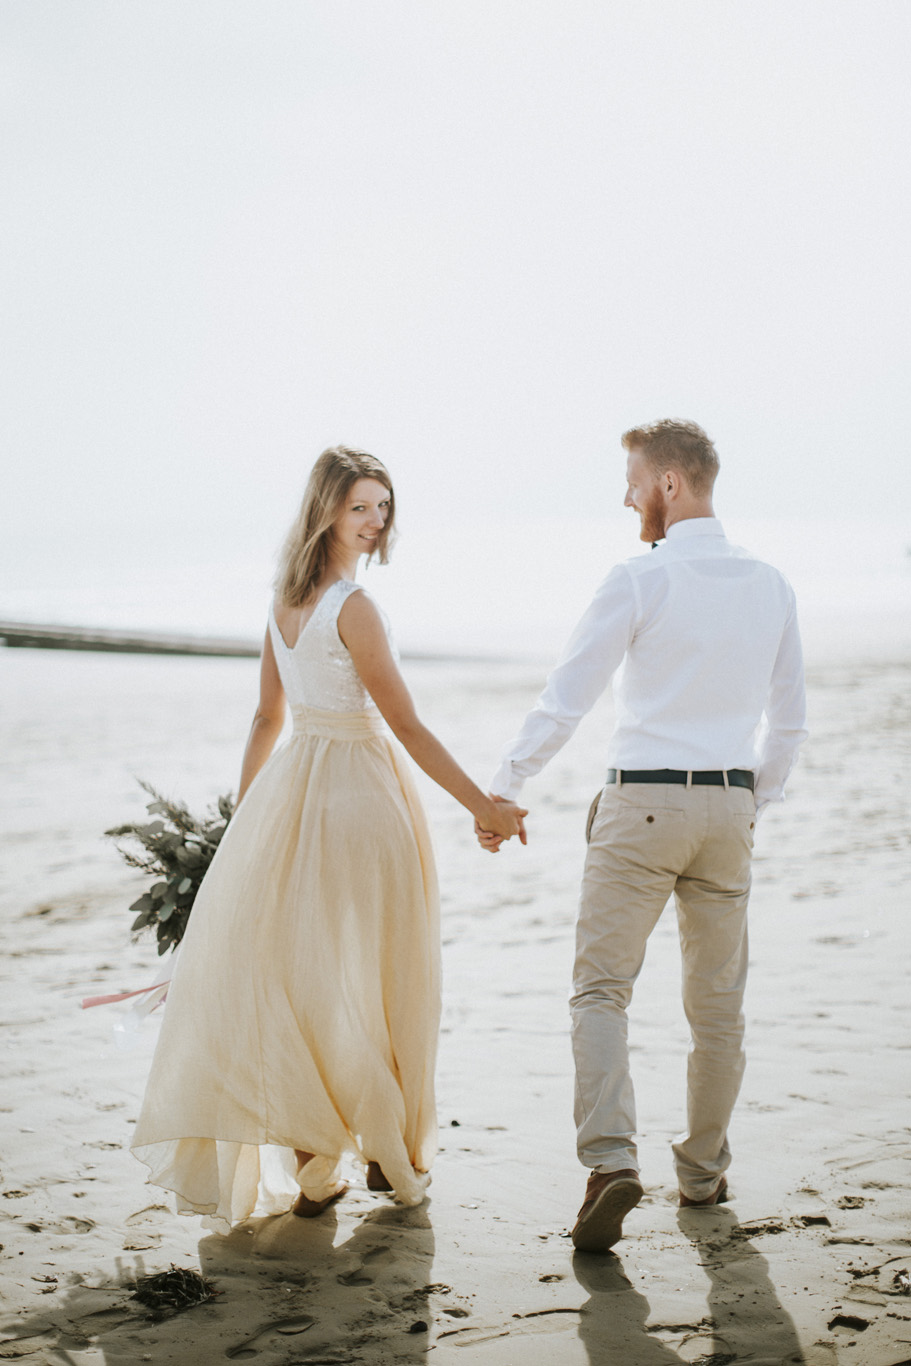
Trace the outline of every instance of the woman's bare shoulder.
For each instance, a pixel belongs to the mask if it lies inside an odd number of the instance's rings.
[[[381,611],[378,605],[367,590],[360,585],[351,584],[348,593],[341,606],[339,614],[339,621],[343,618],[348,621],[367,624],[366,623],[381,619]]]
[[[380,607],[367,590],[358,585],[353,585],[341,608],[338,618],[338,628],[340,636],[347,646],[350,639],[359,637],[368,638],[381,634],[385,639],[386,633],[386,625],[384,615]]]

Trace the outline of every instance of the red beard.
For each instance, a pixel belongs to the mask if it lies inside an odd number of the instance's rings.
[[[665,508],[660,489],[654,488],[647,501],[640,510],[641,525],[640,540],[647,542],[653,542],[663,539],[666,533],[665,522]]]

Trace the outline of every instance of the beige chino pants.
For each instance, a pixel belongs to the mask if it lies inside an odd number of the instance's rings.
[[[754,795],[745,788],[630,783],[605,786],[591,830],[582,884],[571,1012],[576,1078],[575,1112],[578,1153],[583,1165],[604,1172],[637,1167],[635,1104],[627,1041],[627,1011],[644,958],[648,938],[672,893],[676,902],[682,957],[683,1001],[692,1036],[687,1078],[687,1130],[672,1144],[680,1189],[692,1199],[707,1198],[730,1163],[727,1129],[744,1071],[742,1004],[747,970],[747,910],[755,813]]]

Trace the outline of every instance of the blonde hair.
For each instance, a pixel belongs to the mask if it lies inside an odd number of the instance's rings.
[[[694,495],[703,496],[710,495],[720,467],[719,458],[712,442],[704,430],[693,421],[666,419],[626,431],[621,439],[624,449],[640,452],[653,475],[659,475],[669,469],[674,469],[683,477]]]
[[[380,461],[366,452],[340,445],[326,449],[318,458],[310,474],[298,515],[290,529],[280,555],[275,584],[278,601],[287,607],[300,607],[308,600],[328,565],[332,529],[342,511],[349,489],[358,479],[369,478],[379,481],[389,491],[389,515],[367,562],[376,554],[381,564],[387,563],[391,546],[395,508],[393,487],[388,472]]]

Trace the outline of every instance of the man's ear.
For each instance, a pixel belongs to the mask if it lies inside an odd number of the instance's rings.
[[[667,469],[662,473],[660,487],[666,501],[672,501],[679,495],[682,485],[681,477],[677,471],[673,469]]]

